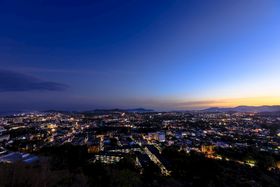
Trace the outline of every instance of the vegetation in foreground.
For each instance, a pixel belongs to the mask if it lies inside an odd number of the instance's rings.
[[[7,187],[36,187],[51,186],[72,187],[79,186],[86,187],[90,186],[97,187],[101,186],[128,187],[136,187],[140,186],[155,187],[161,187],[200,186],[218,187],[249,186],[255,187],[262,186],[275,187],[280,186],[280,178],[279,171],[270,171],[262,167],[269,167],[270,159],[265,163],[259,162],[262,164],[252,168],[248,166],[223,160],[217,160],[209,159],[200,154],[194,152],[187,154],[183,152],[179,152],[171,148],[165,149],[162,154],[172,163],[172,175],[168,177],[161,176],[159,169],[156,165],[151,164],[140,174],[139,169],[135,167],[133,156],[123,159],[118,164],[110,165],[104,165],[100,163],[88,163],[88,159],[92,156],[87,153],[87,149],[82,146],[63,145],[59,147],[51,147],[43,149],[40,153],[42,159],[38,163],[31,165],[27,165],[22,163],[6,164],[0,164],[0,186]],[[228,151],[223,153],[228,155],[235,156],[232,152]],[[260,158],[263,160],[263,154]]]

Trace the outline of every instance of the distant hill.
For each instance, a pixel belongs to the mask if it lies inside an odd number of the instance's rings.
[[[117,112],[122,112],[139,113],[143,113],[154,112],[154,110],[150,109],[141,108],[129,109],[121,109],[115,108],[117,109],[99,109],[84,111],[76,111],[58,110],[49,110],[41,111],[39,112],[48,113],[53,113],[70,114],[79,114],[86,113],[103,114],[107,114]],[[35,111],[0,111],[0,116],[6,116],[23,113],[37,112]]]
[[[137,108],[135,109],[98,109],[87,111],[84,112],[87,113],[107,113],[122,112],[131,112],[140,113],[153,112],[155,111],[151,109]]]
[[[254,112],[258,113],[263,112],[280,112],[280,107],[279,105],[275,105],[273,106],[240,106],[232,108],[224,108],[214,107],[202,110],[204,112]]]
[[[23,113],[22,111],[0,111],[0,116],[8,116],[16,114]]]
[[[41,112],[48,113],[54,113],[69,114],[76,114],[80,112],[76,111],[72,111],[60,110],[45,110],[47,111],[43,111]]]

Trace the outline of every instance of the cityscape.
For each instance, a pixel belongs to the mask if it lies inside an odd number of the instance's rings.
[[[122,0],[0,0],[0,187],[280,187],[280,40],[280,1],[275,0]]]
[[[263,112],[259,113],[251,112],[214,112],[210,109],[203,111],[169,112],[157,112],[143,109],[127,110],[113,109],[115,110],[97,110],[80,113],[72,113],[53,111],[17,114],[1,118],[0,137],[1,147],[0,162],[12,164],[22,162],[26,164],[38,164],[48,157],[52,162],[52,150],[66,148],[75,150],[80,148],[86,156],[82,157],[87,164],[117,165],[127,159],[134,168],[133,172],[140,175],[153,166],[157,168],[157,175],[167,178],[178,172],[172,164],[177,162],[170,155],[174,151],[181,154],[190,155],[194,154],[207,160],[215,160],[222,163],[227,163],[246,168],[250,172],[255,168],[263,168],[272,179],[251,181],[253,185],[266,185],[272,182],[271,186],[279,186],[280,162],[280,112]],[[190,185],[197,181],[189,179],[183,182],[179,180],[181,185]],[[58,151],[58,155],[66,157],[70,155]],[[203,180],[195,185],[204,185]],[[240,180],[238,185],[245,185]],[[65,158],[61,158],[63,163]],[[132,186],[137,185],[132,182]]]

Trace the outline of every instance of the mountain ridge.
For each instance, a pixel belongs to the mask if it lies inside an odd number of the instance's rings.
[[[229,107],[225,108],[221,107],[213,107],[201,110],[201,111],[206,112],[254,112],[258,113],[263,112],[280,112],[280,105],[270,105],[256,106],[252,106],[240,105],[242,106],[233,107]]]

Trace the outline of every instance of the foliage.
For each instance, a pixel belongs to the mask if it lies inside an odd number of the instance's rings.
[[[87,162],[91,155],[88,154],[84,146],[74,146],[69,144],[58,147],[52,147],[44,148],[40,153],[42,158],[49,158],[43,159],[37,164],[33,165],[27,165],[22,163],[6,164],[0,164],[0,186],[7,187],[13,186],[14,187],[20,186],[35,187],[47,186],[53,187],[57,186],[66,187],[72,187],[76,186],[87,187],[137,187],[141,186],[150,187],[160,187],[207,186],[211,187],[218,186],[228,187],[239,186],[265,186],[272,187],[280,186],[280,176],[263,168],[268,167],[267,163],[271,162],[270,157],[265,158],[261,156],[256,152],[252,152],[248,155],[253,158],[259,157],[263,163],[259,162],[259,167],[252,168],[248,166],[222,160],[207,159],[204,155],[194,152],[188,154],[184,152],[178,152],[176,147],[167,148],[162,151],[163,156],[169,160],[172,166],[172,175],[167,177],[161,175],[158,166],[152,163],[140,174],[139,169],[135,167],[135,159],[132,155],[125,158],[116,164],[110,165],[105,165],[99,162],[93,163]],[[225,154],[234,153],[232,149],[231,152],[224,152]]]

